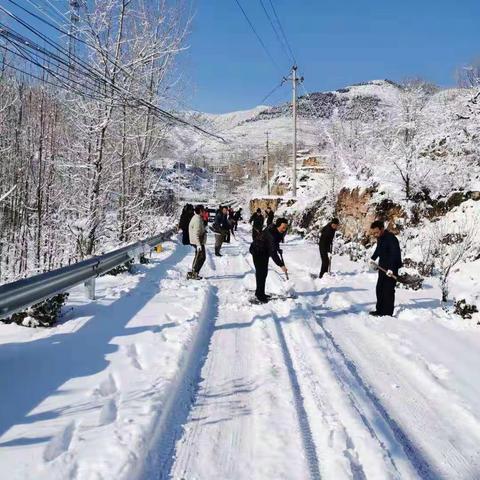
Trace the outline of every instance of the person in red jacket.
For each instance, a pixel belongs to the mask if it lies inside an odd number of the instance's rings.
[[[209,218],[209,214],[208,210],[205,209],[202,214],[202,217],[205,225],[209,224],[208,223]]]

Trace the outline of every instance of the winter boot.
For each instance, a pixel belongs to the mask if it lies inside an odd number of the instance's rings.
[[[258,302],[264,304],[269,302],[270,298],[266,295],[262,296],[256,296]]]

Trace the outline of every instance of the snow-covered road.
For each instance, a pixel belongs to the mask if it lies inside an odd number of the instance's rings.
[[[480,363],[480,332],[477,326],[443,312],[437,300],[440,294],[433,284],[418,292],[397,289],[398,317],[377,319],[367,316],[374,303],[375,275],[343,258],[334,258],[334,274],[320,281],[311,277],[319,263],[317,247],[295,237],[285,245],[284,254],[292,277],[288,284],[272,266],[266,289],[278,294],[293,286],[298,294],[297,299],[275,300],[266,305],[250,305],[254,279],[247,230],[241,230],[231,244],[224,246],[222,259],[209,256],[203,272],[207,279],[197,282],[184,280],[192,259],[192,250],[170,241],[166,250],[134,276],[104,277],[99,281],[99,302],[87,303],[79,291],[73,292],[66,321],[53,330],[32,330],[10,325],[0,327],[0,470],[10,479],[225,479],[480,479],[480,416],[477,407],[480,396],[480,378],[475,369]]]

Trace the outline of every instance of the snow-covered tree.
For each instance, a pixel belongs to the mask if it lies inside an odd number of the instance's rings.
[[[470,218],[465,217],[463,220],[449,221],[443,218],[438,221],[431,224],[427,230],[421,249],[423,256],[423,265],[431,264],[433,267],[433,272],[440,280],[443,302],[448,301],[449,287],[449,278],[452,271],[458,264],[469,259],[473,254],[478,253],[478,219]]]

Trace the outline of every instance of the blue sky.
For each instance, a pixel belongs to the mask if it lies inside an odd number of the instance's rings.
[[[454,73],[456,68],[480,56],[480,0],[397,0],[272,0],[275,6],[297,60],[300,72],[305,76],[305,87],[310,91],[328,90],[367,80],[386,78],[398,80],[413,76],[420,76],[443,86],[455,85]],[[194,21],[188,43],[190,47],[181,63],[188,70],[192,89],[187,96],[189,105],[198,110],[217,113],[250,108],[256,105],[280,82],[282,74],[287,75],[292,63],[283,52],[261,7],[260,0],[239,0],[281,69],[280,73],[265,54],[234,0],[196,0]],[[286,85],[265,103],[278,103],[290,97],[290,89]],[[263,0],[268,8],[270,0]]]

